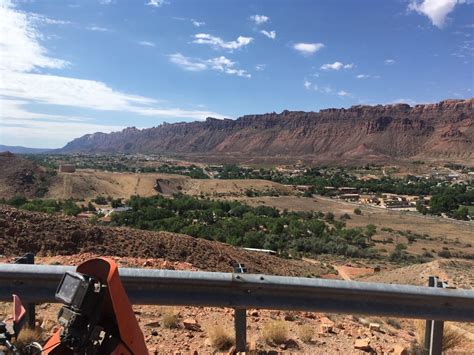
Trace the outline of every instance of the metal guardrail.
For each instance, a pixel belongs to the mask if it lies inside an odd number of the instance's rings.
[[[261,275],[228,273],[178,271],[126,268],[119,268],[122,281],[132,303],[139,304],[181,305],[238,308],[252,308],[356,314],[379,316],[470,322],[474,321],[474,291],[469,290],[438,288],[390,284]],[[12,292],[18,294],[25,303],[39,303],[56,302],[54,296],[56,288],[64,272],[76,270],[74,267],[46,265],[34,265],[0,264],[0,301],[10,301]]]
[[[245,351],[245,328],[246,308],[337,313],[423,319],[427,319],[427,334],[425,343],[430,345],[427,354],[441,354],[442,321],[474,322],[474,291],[468,290],[348,281],[302,278],[236,273],[196,272],[126,268],[119,268],[119,274],[132,304],[189,306],[226,307],[235,309],[235,320],[236,338],[238,351]],[[0,301],[11,301],[11,294],[16,293],[25,303],[52,303],[57,302],[54,297],[57,286],[66,271],[74,271],[76,267],[43,265],[0,264]]]

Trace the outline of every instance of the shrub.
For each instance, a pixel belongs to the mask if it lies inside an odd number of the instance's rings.
[[[422,257],[431,258],[433,258],[433,256],[429,251],[425,251],[424,253],[423,251]]]
[[[95,200],[93,200],[96,204],[101,205],[106,205],[108,202],[106,198],[104,196],[100,195],[95,198]]]
[[[209,330],[208,335],[211,346],[215,349],[219,351],[225,351],[229,349],[229,348],[235,344],[235,340],[231,334],[231,332],[225,329],[221,326],[215,326]]]
[[[438,256],[442,257],[443,258],[450,258],[451,256],[451,254],[449,250],[442,250],[437,252]]]
[[[20,196],[18,195],[8,200],[7,199],[7,204],[11,205],[18,208],[19,207],[23,205],[27,202],[27,200],[24,196]]]
[[[264,340],[269,344],[281,344],[286,342],[288,338],[288,329],[286,323],[283,321],[278,320],[274,320],[266,323],[263,328],[262,333]]]
[[[327,212],[325,215],[325,219],[328,221],[334,221],[334,217],[335,217],[333,213],[331,212]]]
[[[162,317],[162,321],[163,327],[170,329],[173,328],[178,328],[179,322],[179,314],[174,311],[174,309],[168,309],[163,312]]]
[[[362,212],[360,208],[355,208],[354,210],[354,214],[358,215],[362,215]]]
[[[299,329],[299,336],[301,340],[305,343],[310,343],[314,334],[314,331],[313,327],[309,324],[303,324]]]

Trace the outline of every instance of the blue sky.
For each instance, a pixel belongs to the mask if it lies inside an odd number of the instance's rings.
[[[30,0],[16,1],[0,0],[0,144],[39,147],[60,147],[73,138],[98,131],[109,132],[132,126],[143,128],[170,122],[201,120],[208,116],[237,118],[242,115],[288,110],[316,111],[323,108],[370,104],[434,102],[448,98],[467,98],[473,96],[474,4],[473,0],[337,0],[327,1],[164,0]]]

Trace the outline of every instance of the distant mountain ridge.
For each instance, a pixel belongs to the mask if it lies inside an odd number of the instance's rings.
[[[411,107],[406,104],[400,104],[369,106],[356,106],[346,109],[325,109],[318,112],[284,111],[280,114],[274,113],[243,116],[235,120],[208,118],[204,121],[186,123],[164,124],[156,127],[140,130],[133,127],[109,134],[101,133],[89,134],[71,141],[59,152],[120,153],[195,154],[229,155],[263,157],[308,157],[315,161],[350,161],[354,160],[372,161],[421,157],[455,157],[469,160],[474,159],[474,98],[463,100],[447,100],[434,104],[424,104]]]
[[[14,146],[0,145],[0,152],[10,152],[16,154],[34,154],[45,153],[49,151],[51,151],[54,149],[42,148],[32,148],[20,146]]]

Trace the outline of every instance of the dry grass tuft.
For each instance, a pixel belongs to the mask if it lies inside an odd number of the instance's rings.
[[[0,320],[3,320],[12,314],[12,304],[10,303],[0,303]]]
[[[299,336],[301,340],[305,343],[310,343],[314,334],[314,331],[313,327],[309,324],[303,324],[299,329]]]
[[[219,351],[223,351],[227,350],[233,346],[235,342],[234,338],[231,334],[231,332],[225,329],[220,326],[214,326],[208,331],[208,335],[211,346],[215,349]]]
[[[448,322],[444,322],[443,338],[443,342],[442,351],[445,352],[447,351],[463,345],[466,341],[465,332]],[[424,343],[425,329],[426,322],[422,320],[416,320],[414,322],[416,337],[418,344],[423,347]]]
[[[173,309],[167,309],[163,311],[161,319],[163,327],[169,329],[174,328],[178,328],[180,319],[179,314]]]
[[[275,321],[270,321],[265,324],[263,328],[262,333],[264,340],[269,344],[281,344],[285,343],[288,339],[288,329],[286,323],[283,321],[277,320],[273,320]]]

